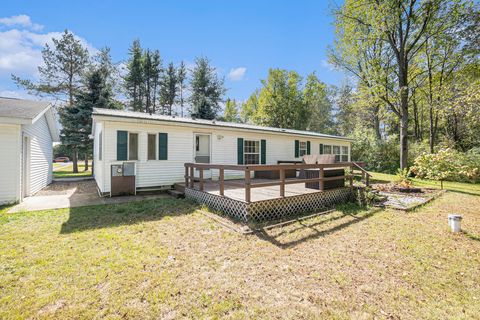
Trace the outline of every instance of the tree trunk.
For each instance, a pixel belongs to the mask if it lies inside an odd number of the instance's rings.
[[[414,122],[414,129],[415,139],[418,141],[420,141],[420,130],[419,119],[418,108],[415,96],[415,94],[413,94],[412,101],[413,110]]]
[[[382,136],[381,137],[380,126],[380,119],[378,114],[379,112],[379,107],[378,105],[374,107],[374,128],[377,140],[381,140]]]
[[[76,147],[75,146],[72,150],[72,154],[73,168],[73,173],[78,173],[78,151]]]
[[[84,171],[88,171],[89,167],[88,156],[86,152],[85,155],[85,166]]]
[[[408,85],[407,70],[406,65],[404,68],[400,67],[399,77],[400,97],[400,169],[404,169],[408,167],[408,122],[409,118],[408,111]]]
[[[434,117],[433,113],[434,113],[432,105],[430,105],[429,112],[429,141],[430,153],[434,153],[434,140],[435,136],[434,131]]]

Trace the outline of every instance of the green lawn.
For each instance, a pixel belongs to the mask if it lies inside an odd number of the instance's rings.
[[[476,195],[480,195],[480,184],[454,182],[445,181],[443,184],[444,189],[462,193]],[[372,175],[372,182],[388,182],[396,180],[396,176],[389,174],[370,172]],[[414,178],[412,180],[416,186],[425,187],[436,188],[440,188],[440,182],[429,180],[420,179]]]
[[[44,318],[172,319],[176,318],[237,319],[316,319],[320,318],[353,319],[476,319],[480,313],[480,196],[457,192],[448,192],[429,204],[409,213],[378,209],[367,210],[351,205],[339,206],[335,212],[290,225],[245,236],[229,231],[197,211],[197,206],[185,200],[162,199],[120,204],[12,214],[0,213],[0,319]],[[452,212],[463,214],[463,234],[452,234],[447,227],[447,215]]]
[[[85,165],[83,162],[79,162],[78,165],[78,173],[73,173],[73,164],[70,164],[72,163],[66,165],[62,163],[54,163],[53,166],[53,177],[56,178],[82,177],[90,176],[92,175],[91,168],[91,162],[89,165],[89,170],[85,171]]]

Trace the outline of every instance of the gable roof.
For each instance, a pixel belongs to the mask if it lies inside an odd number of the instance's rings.
[[[280,128],[266,127],[240,123],[226,122],[214,120],[196,119],[153,114],[151,115],[147,113],[119,110],[98,108],[94,108],[93,113],[93,117],[98,116],[115,117],[127,119],[142,119],[147,120],[169,122],[191,126],[197,125],[204,126],[224,128],[230,128],[242,130],[248,130],[287,134],[316,137],[321,138],[346,140],[347,141],[352,141],[354,140],[346,137],[324,134],[311,131],[306,131]]]
[[[38,116],[48,109],[52,103],[44,101],[34,101],[24,100],[12,98],[8,98],[0,97],[0,118],[8,118],[23,119],[31,123]]]
[[[59,134],[51,102],[45,101],[35,101],[12,98],[0,97],[0,123],[5,123],[26,125],[35,123],[41,116],[45,115],[47,120],[51,136],[53,141],[59,141]]]

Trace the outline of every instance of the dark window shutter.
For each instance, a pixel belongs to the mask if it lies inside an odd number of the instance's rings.
[[[159,133],[159,160],[168,160],[168,134],[166,133]]]
[[[128,146],[128,132],[126,131],[117,131],[117,160],[127,160]]]
[[[299,156],[299,140],[295,140],[295,158],[298,158]]]
[[[239,165],[243,165],[244,163],[244,139],[242,138],[237,138],[237,164]]]
[[[307,141],[307,155],[310,155],[311,153],[311,146],[310,141]]]
[[[262,139],[261,142],[261,164],[266,164],[266,140]]]
[[[320,144],[319,147],[319,154],[323,154],[324,153],[324,149],[323,151],[324,148],[324,145],[322,144]]]

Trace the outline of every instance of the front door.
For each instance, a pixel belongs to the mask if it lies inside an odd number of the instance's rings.
[[[194,163],[202,163],[206,164],[210,163],[211,153],[211,134],[194,134],[194,144],[195,148],[194,157]],[[204,170],[204,178],[211,178],[211,170]],[[198,176],[198,170],[194,175]]]

